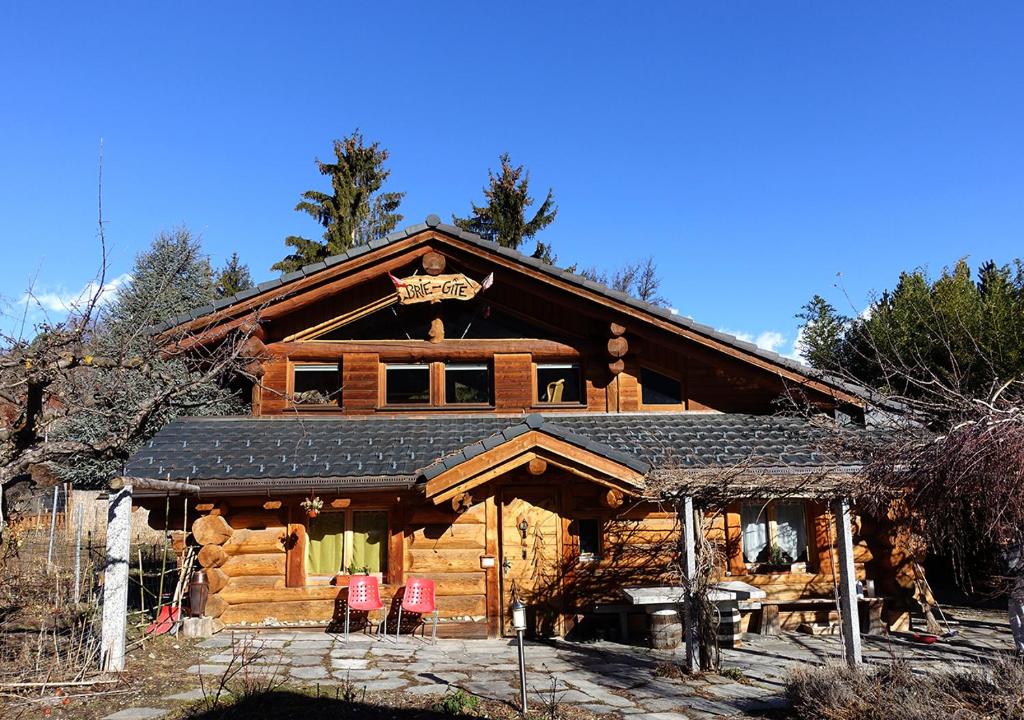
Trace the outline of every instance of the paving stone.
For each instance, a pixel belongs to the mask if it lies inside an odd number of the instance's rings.
[[[202,688],[195,688],[195,689],[170,695],[162,698],[162,700],[175,701],[191,701],[202,700],[206,695]],[[226,688],[223,692],[227,693]],[[206,691],[209,692],[216,692],[214,691]]]
[[[458,686],[473,694],[489,699],[496,700],[504,700],[510,697],[514,691],[512,685],[506,682],[481,682],[473,680],[461,684]]]
[[[334,669],[366,669],[369,665],[369,661],[364,658],[337,658],[332,656],[330,660],[331,667]]]
[[[449,685],[432,683],[423,685],[412,685],[403,689],[404,693],[417,696],[439,696],[445,694],[448,690]]]
[[[204,640],[198,644],[198,647],[203,648],[219,648],[230,647],[232,644],[232,636],[220,634]]]
[[[580,704],[580,707],[596,714],[613,714],[618,712],[617,708],[606,705],[598,704]]]
[[[363,683],[362,686],[369,692],[373,692],[391,690],[402,688],[409,684],[409,680],[399,677],[387,678],[379,680],[373,680]]]
[[[191,666],[186,670],[186,674],[193,675],[201,674],[206,675],[219,675],[224,673],[229,667],[225,664],[201,664]]]
[[[295,678],[311,680],[318,679],[324,679],[329,677],[327,670],[321,666],[310,666],[308,667],[293,667],[290,671],[290,675]]]
[[[382,679],[385,675],[382,671],[370,668],[371,669],[351,669],[333,670],[331,674],[335,678],[343,681],[348,680],[354,683],[370,680]]]
[[[139,707],[141,708],[133,708],[125,709],[104,717],[102,720],[149,720],[157,718],[161,718],[168,714],[169,710],[165,709]]]
[[[325,656],[321,655],[301,655],[290,658],[292,666],[301,666],[320,665],[325,661]]]

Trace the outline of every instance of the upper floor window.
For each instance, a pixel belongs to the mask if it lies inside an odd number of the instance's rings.
[[[649,406],[663,405],[676,406],[683,404],[683,397],[682,384],[679,379],[666,375],[642,366],[640,373],[641,401],[642,405]]]
[[[341,378],[339,369],[337,365],[322,364],[304,364],[294,366],[292,401],[296,405],[332,405],[338,403],[341,392]]]
[[[580,403],[582,395],[580,366],[574,363],[537,364],[536,369],[537,394],[539,403]]]
[[[485,364],[449,364],[444,367],[445,389],[444,400],[446,404],[489,404],[491,400],[491,389],[489,367]]]
[[[385,369],[385,404],[429,404],[431,399],[430,388],[430,366],[426,364],[388,364]]]
[[[773,565],[786,565],[808,561],[806,509],[805,503],[801,501],[779,501],[765,503],[744,502],[741,509],[742,543],[743,558],[746,563],[761,563]]]

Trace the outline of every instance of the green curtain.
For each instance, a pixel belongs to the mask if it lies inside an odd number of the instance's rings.
[[[353,515],[353,532],[352,563],[359,573],[365,568],[370,573],[385,572],[387,565],[387,549],[388,519],[387,512],[367,511],[355,511]]]
[[[326,513],[310,519],[309,523],[306,559],[306,569],[308,575],[333,575],[342,570],[344,539],[344,526],[345,518],[344,513]]]

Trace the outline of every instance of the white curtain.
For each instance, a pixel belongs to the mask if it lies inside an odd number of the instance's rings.
[[[768,544],[768,525],[767,510],[763,503],[743,503],[741,510],[741,524],[743,531],[743,552],[744,560],[749,563],[758,562],[759,556]]]
[[[806,561],[806,549],[807,545],[805,508],[803,502],[785,501],[780,501],[775,503],[774,507],[776,523],[776,543],[785,554],[794,562]]]

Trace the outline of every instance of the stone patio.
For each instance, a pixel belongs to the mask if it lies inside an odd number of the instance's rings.
[[[839,638],[790,634],[776,637],[748,636],[740,648],[723,650],[723,666],[743,673],[741,682],[720,675],[679,679],[660,677],[656,669],[665,660],[683,661],[683,651],[659,651],[607,642],[575,643],[558,640],[547,643],[528,642],[526,648],[529,701],[539,703],[555,694],[560,703],[578,704],[596,712],[658,720],[671,720],[743,716],[785,706],[782,697],[786,676],[794,667],[842,661]],[[203,663],[187,670],[198,686],[198,673],[218,677],[232,660],[232,646],[247,642],[261,649],[258,664],[286,676],[288,685],[330,687],[345,683],[371,691],[399,690],[416,695],[442,695],[452,686],[486,698],[518,704],[518,672],[516,643],[508,640],[439,640],[436,645],[404,636],[398,643],[355,634],[348,639],[310,631],[266,631],[257,633],[223,633],[199,644],[209,652]],[[865,637],[865,662],[876,664],[901,656],[923,670],[937,670],[957,663],[970,664],[1011,648],[1007,623],[988,618],[960,621],[958,637],[932,645],[922,645],[904,637]],[[144,708],[110,716],[108,720],[158,717],[177,702],[197,697],[195,689],[165,697],[166,708]]]

